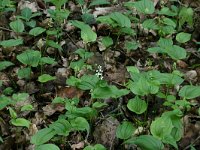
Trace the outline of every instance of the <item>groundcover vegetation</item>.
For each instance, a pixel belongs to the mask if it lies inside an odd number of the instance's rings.
[[[200,0],[72,0],[0,0],[0,150],[7,150],[91,150],[198,150],[200,146],[200,56],[200,28]]]

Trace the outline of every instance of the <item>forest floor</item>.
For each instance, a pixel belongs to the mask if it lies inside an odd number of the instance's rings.
[[[170,150],[174,149],[185,150],[200,150],[200,144],[200,17],[200,0],[142,0],[138,1],[118,0],[35,0],[0,0],[0,150],[58,150],[77,150],[81,149],[88,150],[163,150]]]

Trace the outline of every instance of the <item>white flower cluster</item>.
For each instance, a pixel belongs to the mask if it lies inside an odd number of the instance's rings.
[[[100,65],[98,65],[97,70],[94,72],[96,72],[95,75],[98,76],[102,81],[103,77],[103,73],[102,66]]]

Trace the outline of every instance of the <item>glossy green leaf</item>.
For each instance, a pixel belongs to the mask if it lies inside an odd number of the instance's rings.
[[[123,123],[118,126],[116,130],[116,134],[117,138],[124,139],[126,139],[130,138],[133,133],[135,129],[132,124],[131,122],[124,121]]]
[[[187,99],[192,99],[200,96],[200,86],[187,85],[183,87],[182,87],[180,91],[179,92],[179,96]]]
[[[60,150],[60,148],[54,144],[45,144],[37,146],[36,146],[35,150]]]
[[[56,135],[56,133],[54,129],[50,128],[45,128],[40,130],[36,133],[36,134],[31,137],[31,143],[36,145],[40,145],[45,143],[47,142]]]
[[[39,75],[38,80],[39,82],[43,83],[53,80],[57,79],[56,78],[55,76],[52,76],[48,74],[44,74],[40,76]]]
[[[150,0],[141,0],[136,2],[135,1],[134,5],[137,10],[142,13],[147,14],[153,14],[155,10],[154,5],[154,3]]]
[[[1,71],[9,67],[14,65],[12,62],[8,61],[0,61],[0,71]]]
[[[9,113],[12,119],[13,119],[17,118],[17,114],[12,107],[7,108],[9,109]]]
[[[184,43],[188,42],[191,38],[191,34],[182,32],[180,34],[179,32],[176,36],[176,40],[180,43]]]
[[[31,50],[27,50],[22,53],[18,55],[17,54],[17,59],[22,63],[26,65],[32,66],[33,67],[37,67],[41,58],[41,52],[39,51]]]
[[[141,99],[137,96],[133,99],[130,99],[128,102],[127,106],[129,110],[132,110],[130,111],[137,113],[135,114],[140,114],[144,113],[147,109],[147,105],[145,101]]]
[[[123,142],[126,144],[134,144],[138,146],[143,150],[164,150],[164,146],[162,142],[156,138],[150,135],[139,135],[141,136],[134,138],[136,137],[126,140],[128,141]]]
[[[12,103],[12,101],[9,97],[2,95],[0,95],[0,110],[4,109],[6,106]]]
[[[11,119],[11,123],[16,126],[26,127],[29,128],[31,122],[29,120],[22,118],[17,118],[15,119]]]
[[[20,33],[24,31],[24,23],[19,19],[16,20],[9,23],[11,24],[9,24],[11,28],[14,32],[19,32]]]
[[[17,46],[23,44],[23,39],[8,39],[10,40],[5,40],[0,42],[0,45],[6,48],[9,47]]]
[[[22,106],[21,111],[30,111],[34,110],[34,108],[31,104],[27,104],[27,105]]]
[[[29,31],[29,33],[30,35],[37,36],[41,34],[47,30],[41,27],[36,27],[34,28]]]

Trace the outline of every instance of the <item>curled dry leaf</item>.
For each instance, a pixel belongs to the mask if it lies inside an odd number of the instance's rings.
[[[75,97],[79,98],[83,95],[83,91],[78,89],[74,87],[65,87],[60,89],[59,89],[57,93],[58,98],[59,97],[66,98],[72,99],[70,98],[75,98]]]
[[[84,141],[80,142],[77,144],[72,144],[71,147],[73,150],[80,149],[84,148],[84,142],[82,142]]]
[[[21,10],[27,7],[31,9],[32,12],[37,12],[38,10],[38,4],[37,6],[36,2],[31,2],[23,0],[21,0],[18,4],[18,8]]]
[[[190,81],[195,82],[196,82],[198,78],[197,79],[197,74],[196,70],[191,70],[189,72],[188,70],[185,74],[185,77],[188,82],[192,82]]]

